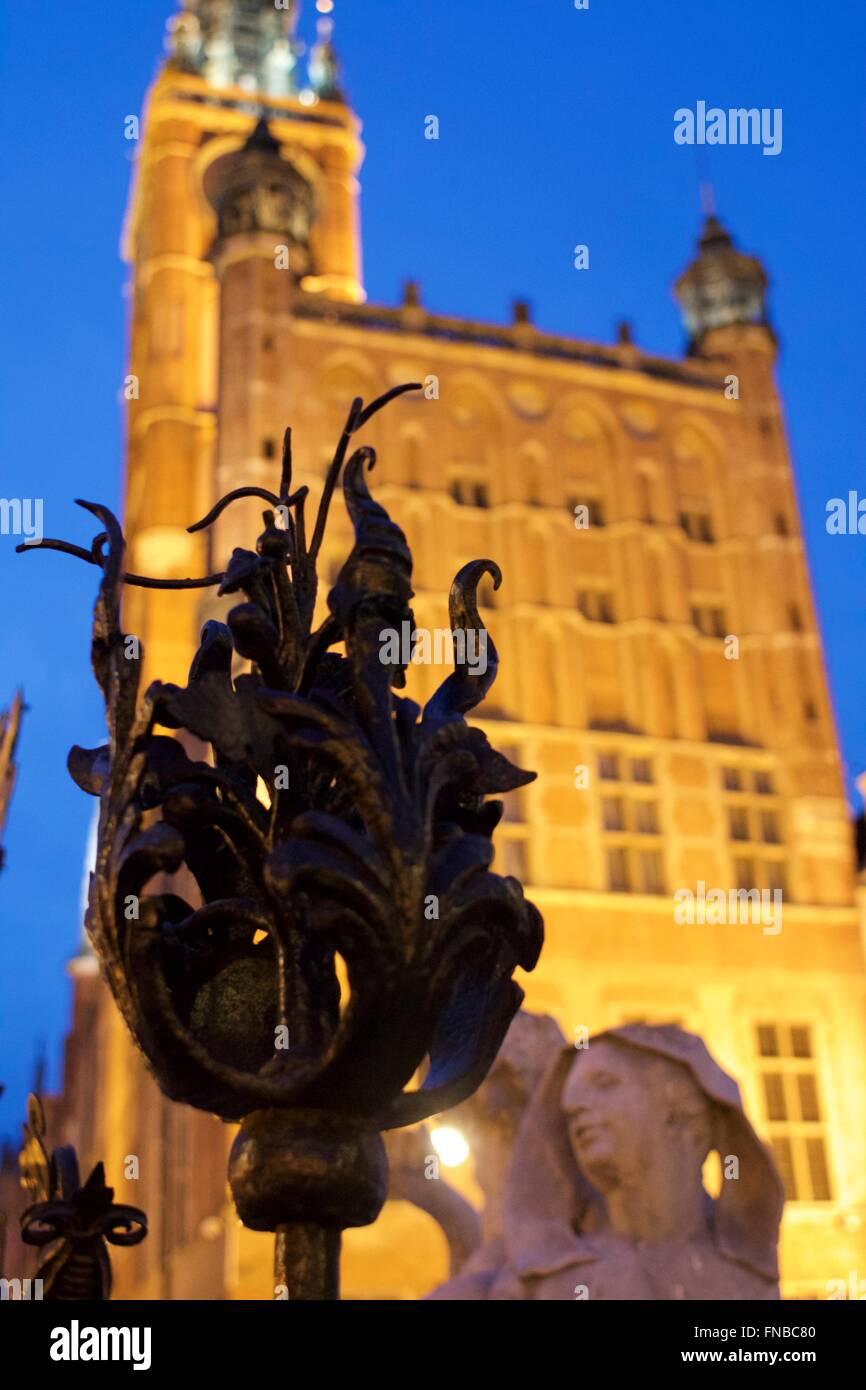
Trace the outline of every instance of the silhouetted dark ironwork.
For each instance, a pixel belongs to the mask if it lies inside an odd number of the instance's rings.
[[[96,869],[91,882],[86,928],[120,1010],[167,1096],[242,1123],[230,1157],[229,1176],[238,1212],[249,1228],[276,1232],[276,1295],[304,1299],[336,1298],[340,1230],[374,1221],[387,1193],[382,1131],[419,1121],[471,1095],[490,1067],[523,994],[511,977],[516,966],[533,969],[542,944],[542,920],[516,880],[489,871],[502,803],[485,799],[532,781],[464,720],[494,681],[499,660],[489,639],[485,672],[458,663],[424,708],[393,693],[404,686],[408,654],[383,660],[382,633],[412,622],[411,555],[403,533],[370,495],[364,473],[375,464],[374,450],[360,447],[343,467],[351,438],[380,408],[413,385],[397,387],[365,408],[355,400],[326,477],[311,540],[307,541],[304,486],[291,493],[291,434],[286,431],[280,489],[236,488],[190,531],[210,525],[235,499],[253,496],[269,503],[255,551],[236,549],[224,573],[186,580],[155,580],[123,572],[124,537],[107,508],[81,502],[105,527],[88,550],[58,540],[42,542],[101,567],[91,655],[108,713],[109,743],[95,750],[72,749],[68,767],[80,787],[101,799]],[[206,622],[185,688],[156,681],[139,694],[140,661],[129,658],[119,612],[122,583],[177,588],[220,584],[219,593],[245,595],[223,623]],[[315,632],[316,562],[340,472],[355,543],[328,597],[328,616]],[[494,561],[480,559],[460,569],[448,598],[452,630],[483,632],[475,595],[482,576],[502,579]],[[186,730],[212,747],[212,762],[192,761],[179,740],[155,730]],[[203,901],[188,902],[156,877],[174,874],[187,867]],[[341,998],[336,957],[345,962],[349,999]],[[250,672],[232,676],[237,657],[253,663]],[[406,1089],[427,1065],[421,1089]]]
[[[112,1275],[106,1243],[118,1246],[137,1245],[148,1234],[145,1213],[134,1206],[113,1203],[114,1190],[106,1186],[103,1164],[97,1163],[86,1182],[81,1185],[77,1156],[73,1146],[56,1147],[49,1158],[44,1142],[45,1122],[41,1102],[35,1094],[28,1099],[28,1121],[24,1128],[25,1140],[19,1158],[22,1185],[37,1199],[19,1217],[23,1243],[46,1249],[35,1276],[42,1284],[41,1297],[46,1301],[101,1301],[110,1298]]]

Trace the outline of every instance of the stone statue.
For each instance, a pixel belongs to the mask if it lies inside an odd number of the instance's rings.
[[[676,1299],[715,1300],[778,1299],[777,1241],[784,1197],[782,1185],[770,1155],[745,1116],[736,1084],[713,1060],[701,1039],[676,1027],[631,1025],[598,1034],[585,1049],[557,1048],[523,1116],[505,1186],[499,1240],[489,1241],[457,1276],[432,1294],[432,1298],[453,1300]],[[719,1196],[712,1198],[703,1185],[703,1162],[714,1149],[720,1156],[723,1174]]]

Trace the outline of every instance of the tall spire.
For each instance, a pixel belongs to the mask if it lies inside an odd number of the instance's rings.
[[[298,90],[296,67],[301,47],[295,39],[300,0],[185,0],[180,11],[170,22],[167,43],[170,64],[184,71],[199,73],[214,87],[238,86],[253,92],[277,96],[294,96]]]
[[[766,304],[767,276],[759,259],[736,249],[733,239],[713,211],[707,212],[696,256],[675,283],[674,294],[680,306],[693,349],[698,346],[705,333],[713,329],[738,325],[767,325]]]

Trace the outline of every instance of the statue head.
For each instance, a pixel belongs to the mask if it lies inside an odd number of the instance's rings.
[[[621,1037],[602,1035],[588,1049],[577,1052],[564,1085],[561,1102],[571,1152],[580,1171],[601,1194],[641,1182],[661,1165],[680,1172],[685,1180],[699,1173],[712,1144],[712,1121],[708,1099],[684,1064],[638,1049]]]
[[[745,1116],[736,1082],[718,1066],[699,1037],[672,1026],[629,1025],[596,1035],[585,1049],[561,1048],[553,1055],[521,1122],[508,1178],[503,1213],[503,1231],[511,1267],[523,1277],[538,1276],[594,1257],[592,1243],[610,1208],[625,1191],[650,1206],[690,1188],[698,1197],[699,1226],[724,1260],[735,1261],[770,1284],[778,1280],[777,1247],[784,1191],[771,1156]],[[703,1189],[702,1168],[708,1153],[718,1151],[726,1174],[716,1197]]]

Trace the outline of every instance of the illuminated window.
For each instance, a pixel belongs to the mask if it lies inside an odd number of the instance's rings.
[[[764,861],[763,868],[763,886],[772,891],[779,891],[785,899],[790,896],[788,887],[787,872],[785,864],[782,860],[771,860]]]
[[[627,852],[622,846],[611,846],[607,851],[609,890],[615,892],[627,892],[631,890]]]
[[[755,865],[753,859],[737,856],[734,861],[735,880],[737,889],[752,890],[756,885]]]
[[[632,802],[632,807],[634,815],[634,828],[638,833],[647,834],[659,834],[657,806],[656,801],[644,800]]]
[[[779,829],[776,813],[773,811],[763,811],[760,813],[761,829],[761,837],[764,843],[776,844],[780,842]]]
[[[693,624],[702,635],[710,637],[723,638],[726,634],[724,611],[721,607],[714,605],[693,605],[691,611]]]
[[[737,806],[728,808],[729,828],[729,837],[734,840],[746,841],[750,839],[747,813],[745,808]]]
[[[664,893],[664,881],[661,852],[653,850],[640,850],[637,856],[640,891],[649,894],[659,895]]]
[[[621,782],[621,759],[616,753],[604,753],[599,756],[599,775],[603,781],[620,783],[614,794],[612,789],[601,798],[601,819],[608,874],[609,891],[663,894],[665,889],[661,830],[657,798],[652,783],[652,768],[649,759],[631,759],[632,783]]]
[[[588,621],[610,623],[614,622],[613,598],[610,592],[602,589],[588,589],[578,591],[576,601],[577,608]]]
[[[787,1200],[824,1202],[832,1200],[818,1072],[810,1027],[801,1024],[761,1023],[754,1030],[764,1113],[771,1147],[783,1179]]]
[[[459,505],[480,508],[488,508],[490,504],[488,486],[484,481],[470,473],[453,473],[450,482],[450,494],[453,500]]]
[[[601,779],[607,780],[620,781],[619,756],[614,753],[604,753],[599,756],[599,774]]]
[[[679,523],[682,530],[690,540],[706,544],[712,543],[715,538],[710,514],[704,511],[694,510],[684,510],[679,513]]]
[[[787,877],[780,805],[776,797],[772,773],[767,770],[754,770],[750,773],[740,768],[722,767],[722,777],[729,841],[738,847],[733,857],[733,882],[738,889],[778,890],[788,897]]]
[[[528,876],[528,843],[529,829],[526,817],[525,788],[519,788],[500,794],[495,798],[503,803],[503,816],[495,832],[495,854],[494,871],[505,876],[514,876],[524,881]],[[522,767],[522,752],[518,745],[503,744],[499,751],[515,766]]]

